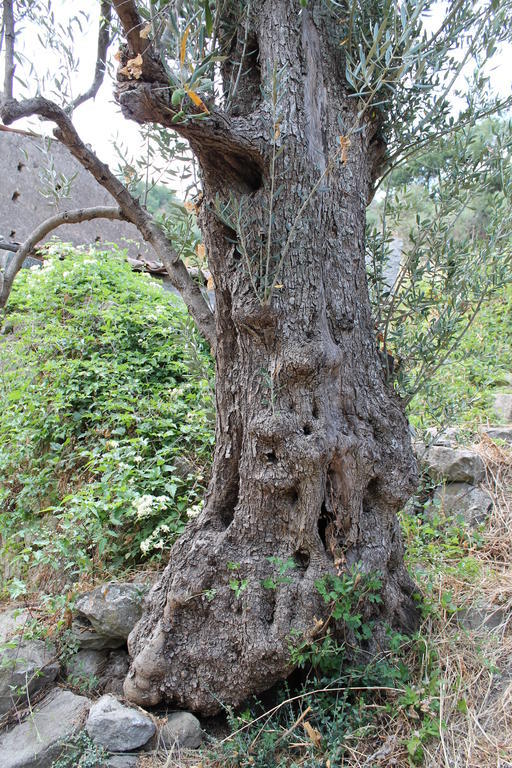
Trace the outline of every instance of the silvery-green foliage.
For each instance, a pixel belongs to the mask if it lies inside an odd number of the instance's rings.
[[[360,116],[367,115],[377,123],[387,144],[388,163],[393,165],[410,152],[416,152],[443,133],[452,131],[457,123],[470,123],[495,108],[500,101],[488,91],[485,67],[501,43],[508,39],[512,15],[512,4],[507,0],[477,3],[472,0],[457,0],[447,5],[445,15],[434,26],[431,14],[440,7],[434,0],[352,0],[345,2],[326,0],[326,5],[338,18],[342,32],[342,46],[345,53],[345,77],[360,105]],[[468,72],[472,72],[474,83],[471,99],[459,115],[455,116],[451,100],[454,94],[463,97],[468,91],[463,84]],[[503,100],[506,105],[511,103],[510,98]]]
[[[66,176],[63,172],[58,170],[55,165],[55,159],[52,150],[52,140],[48,137],[42,137],[40,145],[38,146],[41,156],[41,165],[39,169],[39,179],[40,183],[39,190],[40,194],[57,207],[70,196],[73,183],[78,174],[78,171],[70,176]]]
[[[473,321],[482,304],[498,289],[512,279],[512,125],[509,120],[492,122],[487,140],[478,142],[479,134],[475,128],[463,128],[447,140],[441,140],[428,151],[437,161],[437,167],[432,165],[432,157],[418,158],[417,172],[424,173],[425,165],[430,165],[427,178],[422,191],[426,202],[421,213],[407,215],[409,194],[416,201],[415,191],[400,184],[391,174],[387,179],[377,221],[369,227],[367,239],[367,264],[377,335],[388,374],[394,378],[400,391],[409,400],[424,387],[442,364],[446,362]],[[390,286],[386,271],[392,249],[392,233],[397,231],[406,217],[409,224],[404,238],[400,267],[394,283]],[[478,218],[479,226],[471,226],[475,205],[485,201],[485,222]]]

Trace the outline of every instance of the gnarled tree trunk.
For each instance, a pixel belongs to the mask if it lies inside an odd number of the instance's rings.
[[[414,487],[416,473],[407,424],[400,402],[386,385],[374,335],[365,274],[364,247],[365,211],[380,150],[370,121],[357,125],[357,106],[344,85],[339,39],[321,3],[299,14],[295,0],[263,0],[251,14],[248,50],[254,65],[251,73],[241,78],[232,106],[247,126],[248,159],[225,144],[225,162],[213,146],[188,135],[203,172],[204,194],[200,218],[216,292],[216,445],[212,479],[204,510],[175,545],[162,580],[152,591],[148,610],[130,636],[129,648],[134,660],[124,688],[128,698],[145,706],[164,700],[208,714],[267,688],[290,672],[289,634],[293,630],[308,634],[325,611],[314,581],[360,562],[363,570],[381,573],[383,603],[368,609],[376,620],[404,628],[415,625],[414,589],[405,569],[396,513]],[[281,94],[276,121],[258,86],[277,74]],[[277,571],[269,558],[294,559],[296,565],[273,590],[261,585]],[[221,213],[222,203],[242,207],[242,225],[229,227]],[[264,296],[266,252],[270,253],[267,287],[276,281],[270,300]],[[273,143],[280,150],[272,174]],[[278,274],[275,267],[285,252]],[[272,199],[272,226],[268,227]]]

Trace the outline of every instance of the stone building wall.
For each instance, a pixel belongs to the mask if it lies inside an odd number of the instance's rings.
[[[58,211],[74,208],[115,205],[115,201],[73,157],[64,145],[57,141],[52,141],[50,150],[56,172],[63,173],[68,179],[77,174],[72,184],[69,197],[59,202],[59,208],[41,194],[41,174],[49,161],[45,155],[43,139],[23,132],[6,129],[0,126],[0,236],[7,242],[23,242],[35,226]],[[139,255],[154,259],[155,255],[151,246],[145,244],[136,228],[130,223],[97,219],[77,225],[64,225],[55,230],[47,239],[53,236],[76,245],[98,242],[106,243],[111,242],[128,249],[128,255],[134,259]]]

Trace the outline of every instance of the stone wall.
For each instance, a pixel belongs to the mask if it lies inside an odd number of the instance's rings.
[[[55,205],[41,194],[42,183],[39,176],[48,163],[42,138],[21,132],[0,128],[0,236],[7,242],[23,242],[35,226],[58,211]],[[78,225],[64,225],[55,230],[48,239],[53,236],[76,245],[98,242],[105,243],[112,242],[128,249],[128,255],[135,259],[139,255],[155,259],[154,249],[144,243],[137,229],[132,225],[124,222],[110,221],[100,219]],[[60,210],[85,207],[115,205],[113,198],[78,163],[61,143],[55,140],[50,147],[55,170],[70,178],[76,173],[76,178],[72,184],[69,197],[59,203]]]

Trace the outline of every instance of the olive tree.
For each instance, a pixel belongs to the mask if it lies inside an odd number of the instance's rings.
[[[373,636],[364,640],[370,652],[385,640],[385,626],[411,631],[419,618],[414,585],[406,571],[397,514],[414,489],[418,478],[403,402],[389,382],[377,342],[365,268],[365,216],[379,181],[405,158],[503,106],[486,97],[481,68],[510,25],[510,2],[454,0],[438,24],[424,24],[435,4],[429,0],[184,0],[118,0],[103,4],[97,76],[101,80],[110,34],[119,41],[116,98],[126,119],[172,131],[189,143],[199,168],[203,194],[196,208],[215,288],[215,311],[211,310],[169,238],[119,178],[81,140],[71,121],[72,108],[38,95],[20,101],[13,94],[15,22],[11,0],[4,0],[5,80],[1,117],[6,125],[33,114],[55,123],[55,135],[115,198],[118,214],[135,225],[161,258],[202,334],[210,343],[216,366],[216,440],[211,481],[202,511],[176,543],[164,574],[152,591],[144,614],[128,640],[133,663],[125,685],[127,698],[144,706],[166,701],[209,714],[267,688],[292,671],[290,647],[294,637],[312,639],[329,617],[329,608],[318,591],[318,580],[353,570],[379,574],[381,598],[363,607],[365,618],[373,621]],[[474,94],[454,117],[450,97],[471,63],[476,69]],[[351,637],[343,617],[334,620],[333,631]]]

